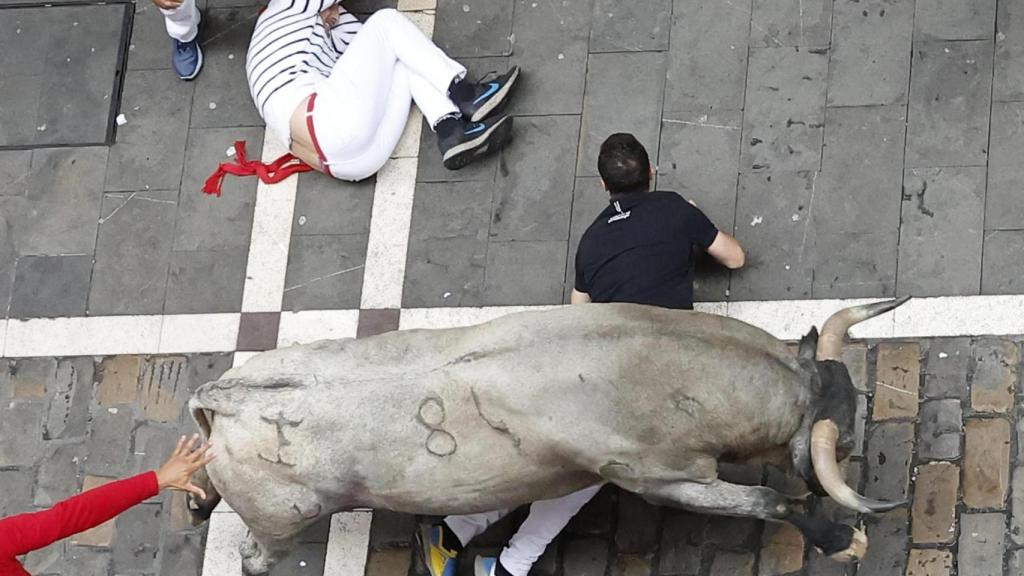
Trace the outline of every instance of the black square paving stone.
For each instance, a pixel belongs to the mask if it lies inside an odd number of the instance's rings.
[[[811,214],[811,199],[815,189],[816,172],[745,173],[741,179],[736,208],[736,236],[746,252],[746,266],[732,274],[730,297],[739,300],[782,299],[802,299],[810,297],[813,274],[815,235]]]
[[[484,305],[527,305],[560,304],[563,298],[563,273],[565,269],[567,242],[545,241],[541,242],[491,242],[488,247],[484,297]]]
[[[907,89],[911,63],[910,52],[913,33],[915,0],[864,0],[860,2],[833,2],[833,24],[828,93],[828,105],[833,106],[855,106],[906,103]]]
[[[25,256],[18,260],[9,314],[13,318],[84,316],[86,310],[92,261],[91,255],[74,255],[72,256]]]
[[[814,281],[812,287],[812,297],[817,298],[838,298],[883,297],[891,296],[895,293],[898,233],[894,230],[864,233],[818,232],[816,236]]]
[[[192,103],[191,128],[208,127],[265,126],[252,101],[245,72],[246,52],[261,7],[252,5],[235,8],[211,9],[204,14],[205,19],[200,33],[204,57],[204,67],[195,84],[195,93]]]
[[[438,2],[433,38],[434,42],[453,58],[492,56],[507,56],[512,50],[513,45],[511,37],[513,14],[515,2],[508,0],[461,0]]]
[[[579,116],[549,116],[545,117],[517,117],[519,136],[515,143],[504,152],[504,159],[510,170],[500,172],[494,188],[490,235],[493,240],[556,240],[563,241],[568,237],[577,144],[579,140]]]
[[[966,2],[955,0],[916,0],[915,40],[958,40],[991,39],[994,32],[997,0],[973,0]]]
[[[280,312],[263,312],[261,313],[243,313],[240,318],[237,342],[237,351],[262,351],[276,348],[279,334]]]
[[[105,196],[99,229],[89,302],[89,313],[93,315],[114,314],[159,314],[163,310],[173,237],[174,220],[177,209],[177,190],[163,192],[153,191],[109,194]]]
[[[1019,294],[1024,292],[1024,276],[1020,273],[1024,268],[1024,230],[1008,230],[1006,231],[986,231],[984,241],[984,256],[982,265],[981,292],[985,294]]]
[[[1021,192],[1024,187],[1024,165],[1021,161],[1021,152],[1024,148],[1024,102],[1001,103],[997,102],[992,104],[990,156],[988,167],[988,187],[986,196],[985,223],[986,229],[1024,229],[1024,196]]]
[[[126,11],[126,4],[0,8],[0,37],[4,43],[0,55],[0,127],[0,146],[20,146],[103,144],[108,141],[113,129],[111,110],[115,100]]]
[[[350,234],[348,235],[298,236],[292,239],[287,268],[283,300],[284,310],[293,311],[316,309],[359,309],[368,236],[364,234]]]
[[[28,150],[5,150],[0,152],[0,196],[26,196],[28,188],[28,178],[31,166],[31,158],[32,152]]]
[[[981,260],[984,219],[985,171],[984,167],[962,167],[956,168],[921,169],[908,170],[905,177],[900,234],[897,294],[902,295],[925,296],[978,294],[981,278]]]
[[[831,38],[832,0],[753,0],[753,7],[751,25],[751,45],[758,47],[787,46],[828,47]]]
[[[164,312],[170,314],[224,313],[240,311],[247,263],[247,249],[231,249],[212,251],[184,251],[172,252],[167,282],[167,288]]]
[[[1024,100],[1024,3],[1003,1],[998,3],[995,40],[996,44],[993,89],[993,99],[999,101]]]
[[[609,205],[609,194],[604,188],[599,177],[577,178],[574,186],[569,243],[567,255],[564,296],[564,301],[568,302],[575,283],[575,258],[581,238],[585,232],[598,216]]]
[[[744,3],[738,4],[740,9],[725,2],[708,2],[704,0],[674,0],[668,70],[664,106],[665,112],[690,111],[709,108],[740,110],[744,102],[750,20],[750,14],[742,8]]]
[[[295,206],[293,216],[292,234],[296,236],[341,234],[368,234],[376,182],[375,177],[359,182],[338,181],[319,172],[308,172],[297,176],[298,180]]]
[[[126,123],[118,128],[117,142],[110,148],[105,188],[109,191],[165,190],[178,189],[181,183],[194,83],[180,81],[173,72],[166,70],[138,70],[127,75],[119,112],[125,116]]]
[[[492,184],[484,182],[460,182],[452,183],[419,184],[415,193],[402,304],[407,307],[458,306],[481,306],[492,204]]]
[[[564,0],[557,2],[517,0],[513,28],[517,43],[510,62],[521,66],[524,72],[508,109],[518,115],[561,114],[581,114],[588,56],[588,45],[591,26],[591,2],[587,0]]]
[[[593,23],[589,47],[591,52],[654,51],[662,51],[668,48],[672,8],[672,0],[594,0]]]
[[[987,161],[989,137],[989,123],[991,107],[992,47],[991,41],[946,41],[942,42],[917,42],[914,47],[907,134],[906,167],[969,166],[985,165]]]
[[[655,52],[592,54],[589,59],[587,80],[576,176],[596,176],[598,155],[601,143],[614,132],[631,132],[645,146],[652,159],[657,157],[667,60],[665,53]]]

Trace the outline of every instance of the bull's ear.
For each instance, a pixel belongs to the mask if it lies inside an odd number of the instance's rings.
[[[800,341],[798,353],[798,357],[802,359],[811,360],[815,359],[818,339],[818,332],[815,326],[811,328],[811,329]]]

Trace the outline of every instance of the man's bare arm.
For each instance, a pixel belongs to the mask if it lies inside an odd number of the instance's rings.
[[[590,295],[587,293],[581,292],[575,289],[573,289],[571,293],[570,300],[570,304],[584,304],[592,302]]]
[[[724,232],[719,231],[713,243],[708,247],[707,252],[720,263],[730,269],[737,269],[743,266],[745,262],[745,254],[739,242],[732,236]]]

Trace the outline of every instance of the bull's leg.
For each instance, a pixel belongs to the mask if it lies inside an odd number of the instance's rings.
[[[866,550],[867,540],[862,532],[849,526],[832,522],[824,518],[809,517],[799,512],[798,501],[767,487],[735,485],[717,479],[709,483],[682,482],[643,487],[640,493],[652,503],[669,505],[708,514],[757,518],[765,520],[788,522],[796,526],[814,546],[837,561],[847,562],[860,559]]]
[[[274,565],[284,558],[292,547],[294,536],[283,539],[260,534],[250,529],[245,540],[240,544],[239,549],[242,560],[242,572],[244,576],[266,576]]]

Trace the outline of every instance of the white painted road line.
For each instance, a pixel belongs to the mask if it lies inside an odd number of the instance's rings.
[[[157,353],[168,354],[232,351],[236,348],[240,317],[238,313],[173,315],[163,317],[159,345]]]
[[[359,310],[327,310],[317,311],[283,312],[281,316],[277,343],[280,348],[296,344],[313,342],[318,340],[347,338],[356,336],[359,317]]]
[[[325,565],[324,576],[363,576],[367,559],[372,513],[365,511],[339,513],[332,516]]]

